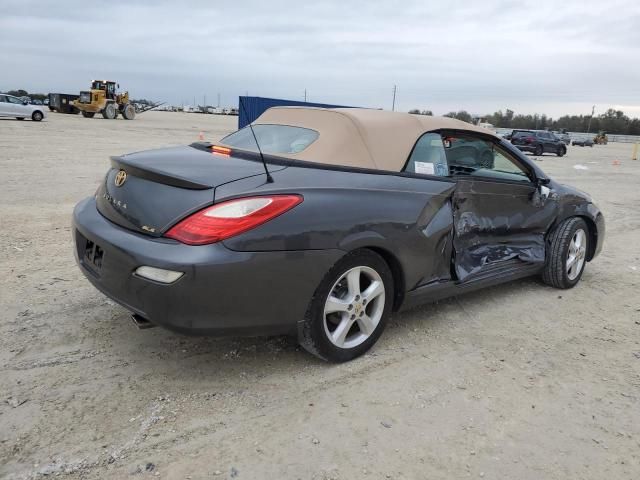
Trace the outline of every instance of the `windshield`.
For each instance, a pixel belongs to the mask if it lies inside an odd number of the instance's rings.
[[[282,125],[261,124],[252,126],[261,149],[264,153],[275,154],[293,154],[301,152],[317,139],[319,135],[317,131],[305,128]],[[225,145],[245,150],[253,151],[257,152],[256,142],[250,129],[248,126],[223,138],[220,142]]]

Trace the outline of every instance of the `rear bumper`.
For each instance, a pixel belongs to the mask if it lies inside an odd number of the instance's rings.
[[[154,323],[179,332],[198,334],[260,335],[265,334],[296,333],[296,323],[303,318],[314,291],[327,271],[345,253],[340,250],[285,251],[263,252],[242,252],[230,250],[220,243],[202,246],[188,246],[169,239],[153,238],[124,229],[105,219],[97,210],[94,198],[89,198],[76,205],[73,215],[74,254],[79,267],[88,280],[100,291],[130,311],[143,317]],[[134,270],[143,265],[184,272],[183,276],[172,284],[162,284],[136,276]],[[84,255],[88,240],[103,249],[101,267],[97,267]]]

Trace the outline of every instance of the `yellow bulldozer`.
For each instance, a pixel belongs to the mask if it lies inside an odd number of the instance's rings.
[[[604,145],[608,144],[608,139],[607,135],[605,131],[601,131],[594,137],[593,142],[598,145],[604,144]]]
[[[129,101],[129,97],[128,92],[118,93],[119,86],[116,82],[104,80],[93,80],[90,91],[81,91],[78,99],[74,101],[74,106],[79,110],[85,118],[92,118],[97,113],[101,113],[105,119],[116,119],[119,113],[127,120],[134,120],[136,112],[135,107]]]

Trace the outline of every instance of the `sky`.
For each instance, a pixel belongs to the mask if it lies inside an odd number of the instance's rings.
[[[242,0],[112,0],[105,2],[70,0],[3,0],[0,21],[0,91],[22,88],[32,92],[76,93],[88,88],[92,78],[115,80],[134,97],[177,104],[216,104],[219,93],[222,106],[237,106],[238,94],[303,100],[306,89],[308,101],[392,109],[393,86],[397,86],[395,110],[430,109],[437,115],[464,109],[475,115],[510,109],[518,113],[543,113],[555,117],[565,114],[590,114],[593,104],[598,115],[611,106],[640,118],[640,2],[636,0],[530,1],[330,0],[326,1]]]

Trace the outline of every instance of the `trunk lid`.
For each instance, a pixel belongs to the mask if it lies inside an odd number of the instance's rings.
[[[264,167],[260,162],[229,156],[214,154],[206,147],[181,146],[177,147],[146,151],[111,158],[112,166],[96,193],[97,208],[101,214],[111,221],[125,228],[154,236],[159,236],[180,219],[213,203],[215,187],[255,175],[264,175]],[[271,165],[270,171],[280,170],[285,167]]]

